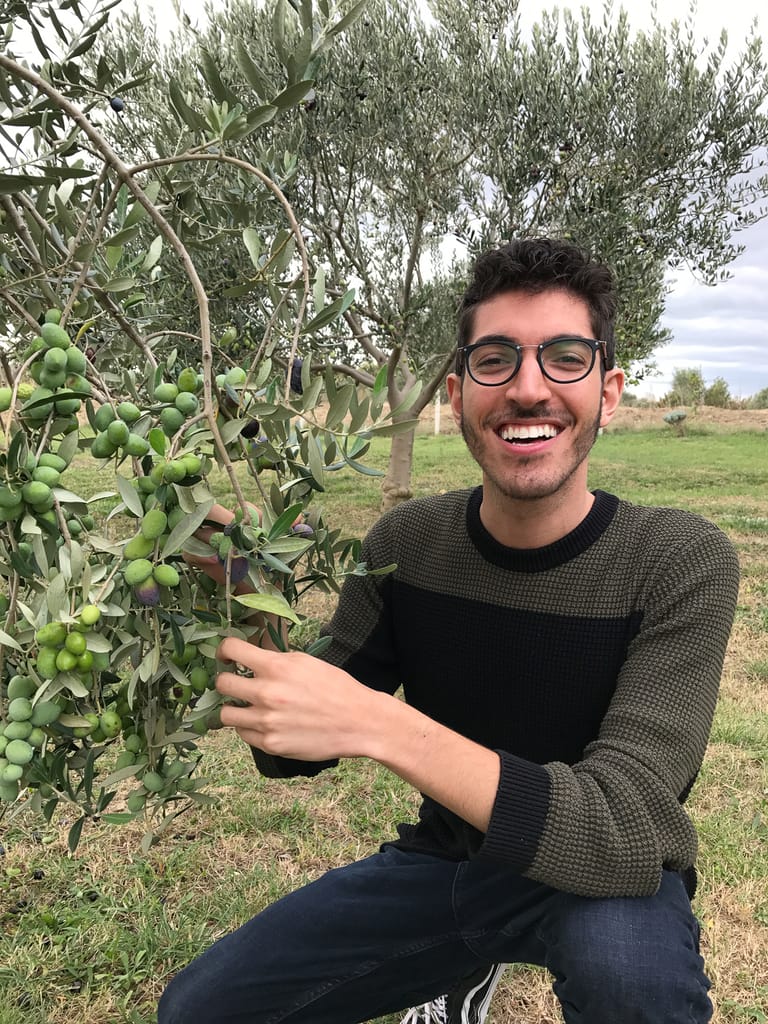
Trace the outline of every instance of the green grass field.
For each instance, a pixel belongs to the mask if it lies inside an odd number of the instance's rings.
[[[67,814],[50,826],[22,815],[2,825],[0,868],[0,1024],[149,1024],[164,983],[209,943],[283,893],[331,867],[366,854],[391,835],[396,822],[413,814],[417,799],[395,776],[367,762],[349,762],[315,780],[269,781],[258,778],[246,749],[225,730],[205,741],[204,771],[221,802],[181,817],[146,856],[140,852],[142,825],[87,827],[75,856],[66,853]],[[739,552],[743,573],[742,589],[709,754],[689,804],[701,834],[697,911],[703,923],[703,950],[714,985],[717,1024],[768,1023],[768,436],[765,431],[675,435],[656,431],[608,433],[599,440],[592,456],[591,484],[640,503],[677,505],[706,515],[728,532]],[[479,476],[458,435],[417,438],[413,491],[418,495],[476,483]],[[536,1024],[561,1020],[544,971],[510,968],[494,1003],[490,1021]],[[323,502],[333,523],[359,534],[377,518],[378,481],[347,473],[332,477]],[[64,485],[85,496],[101,489],[98,474],[84,459],[68,471]],[[315,619],[331,611],[328,598],[310,598],[304,611]],[[369,464],[384,466],[387,450],[383,443],[373,448]],[[218,497],[230,500],[222,481]]]

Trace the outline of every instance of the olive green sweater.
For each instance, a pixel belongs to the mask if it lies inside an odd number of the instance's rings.
[[[348,578],[329,631],[334,640],[322,657],[371,687],[393,693],[402,685],[406,702],[454,730],[500,753],[501,777],[488,830],[484,835],[429,798],[424,799],[418,824],[400,825],[397,845],[457,859],[479,857],[503,862],[516,872],[561,889],[593,897],[646,895],[656,891],[663,867],[683,872],[692,891],[697,836],[683,805],[700,768],[708,738],[738,590],[738,563],[730,542],[714,525],[682,510],[633,506],[599,490],[589,516],[570,534],[541,550],[506,548],[494,540],[480,522],[481,488],[407,502],[380,519],[366,539],[362,555],[370,569],[398,563],[393,574]],[[312,774],[327,766],[254,754],[263,773],[273,776]]]

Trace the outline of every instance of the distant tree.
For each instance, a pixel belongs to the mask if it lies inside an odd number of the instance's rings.
[[[727,408],[731,406],[732,402],[732,398],[729,386],[723,377],[717,377],[710,386],[705,389],[703,404],[710,406],[721,408]]]
[[[701,370],[694,368],[678,368],[673,372],[672,388],[663,401],[665,405],[697,406],[703,403],[706,387]]]
[[[768,387],[761,390],[754,395],[752,397],[749,401],[749,408],[754,409],[768,409]]]

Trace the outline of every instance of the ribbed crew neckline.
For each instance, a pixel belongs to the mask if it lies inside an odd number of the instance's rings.
[[[531,549],[508,547],[498,542],[483,525],[480,516],[483,488],[479,486],[470,493],[466,511],[466,523],[469,536],[473,544],[484,559],[500,568],[527,573],[547,571],[567,562],[587,550],[605,531],[613,520],[619,505],[619,500],[616,496],[600,490],[594,491],[594,502],[588,514],[575,529],[551,544],[538,548]]]

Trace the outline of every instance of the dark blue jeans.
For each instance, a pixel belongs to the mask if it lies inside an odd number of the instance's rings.
[[[273,904],[237,930],[221,939],[171,981],[160,1002],[158,1024],[355,1024],[433,999],[484,963],[529,963],[549,968],[566,1024],[703,1024],[711,1019],[709,985],[698,950],[698,925],[679,875],[667,871],[655,897],[591,899],[564,893],[512,874],[502,866],[477,860],[459,863],[385,847],[379,854],[329,873]]]

